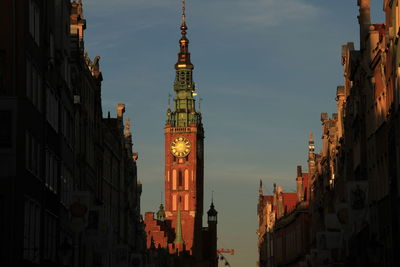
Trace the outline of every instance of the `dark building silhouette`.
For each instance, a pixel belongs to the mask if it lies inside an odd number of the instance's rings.
[[[142,266],[145,241],[144,227],[140,214],[140,203],[141,185],[137,178],[136,164],[137,154],[132,151],[132,141],[129,121],[124,123],[123,113],[126,107],[122,104],[118,105],[116,118],[103,118],[101,103],[101,86],[102,76],[99,63],[100,57],[90,59],[84,48],[84,32],[86,25],[81,1],[1,0],[0,5],[0,241],[0,266],[134,266]]]

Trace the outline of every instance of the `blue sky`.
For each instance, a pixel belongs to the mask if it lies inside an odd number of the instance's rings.
[[[285,191],[294,191],[296,166],[300,164],[306,169],[307,141],[309,132],[314,131],[318,151],[320,147],[320,112],[334,113],[336,108],[335,98],[336,86],[342,85],[342,68],[340,62],[341,45],[351,40],[358,46],[357,0],[187,0],[188,36],[195,70],[194,76],[199,96],[203,98],[202,109],[206,137],[205,142],[205,207],[209,206],[211,191],[215,191],[214,197],[219,216],[219,248],[235,248],[236,255],[227,257],[232,266],[244,267],[255,266],[257,260],[256,235],[257,220],[256,213],[259,179],[264,181],[264,192],[270,193],[274,182],[283,186]],[[142,211],[155,211],[159,205],[163,182],[163,132],[168,94],[173,92],[174,69],[178,50],[180,14],[180,0],[84,0],[84,9],[87,25],[85,44],[90,56],[101,55],[101,69],[104,77],[102,93],[104,116],[109,109],[114,115],[117,103],[126,103],[127,115],[132,120],[135,149],[139,154],[139,177],[143,184]],[[382,0],[371,0],[373,10],[373,23],[382,23]]]

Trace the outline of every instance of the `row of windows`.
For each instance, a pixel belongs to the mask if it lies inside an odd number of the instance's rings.
[[[173,211],[176,211],[178,208],[178,200],[180,204],[180,209],[188,211],[189,209],[189,194],[185,194],[184,197],[180,196],[178,196],[175,194],[173,194],[172,197],[172,207]]]
[[[39,263],[40,257],[40,252],[41,218],[41,208],[40,204],[36,201],[29,198],[25,198],[24,207],[24,242],[23,257],[24,259],[35,263]],[[56,245],[57,237],[57,217],[50,213],[51,212],[46,211],[44,215],[44,258],[52,261],[56,261],[56,251],[57,243]]]
[[[189,190],[189,170],[187,169],[184,170],[184,174],[182,170],[178,170],[178,171],[174,169],[172,172],[172,189],[174,190],[181,189],[182,187],[186,190]],[[169,173],[168,174],[169,176]]]

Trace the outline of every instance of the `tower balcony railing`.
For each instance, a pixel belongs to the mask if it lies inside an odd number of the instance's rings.
[[[196,131],[196,127],[172,127],[167,130],[171,133],[175,133],[190,132],[194,132]]]

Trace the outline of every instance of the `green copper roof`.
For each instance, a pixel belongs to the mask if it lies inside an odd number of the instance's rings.
[[[194,124],[198,125],[201,124],[201,117],[195,108],[195,84],[193,81],[193,71],[194,67],[190,60],[189,45],[189,41],[186,35],[187,26],[185,19],[185,13],[183,12],[182,16],[181,35],[181,39],[179,40],[180,50],[178,54],[178,60],[175,66],[176,74],[174,84],[174,88],[175,94],[173,111],[168,109],[166,124],[176,127],[186,127]]]

